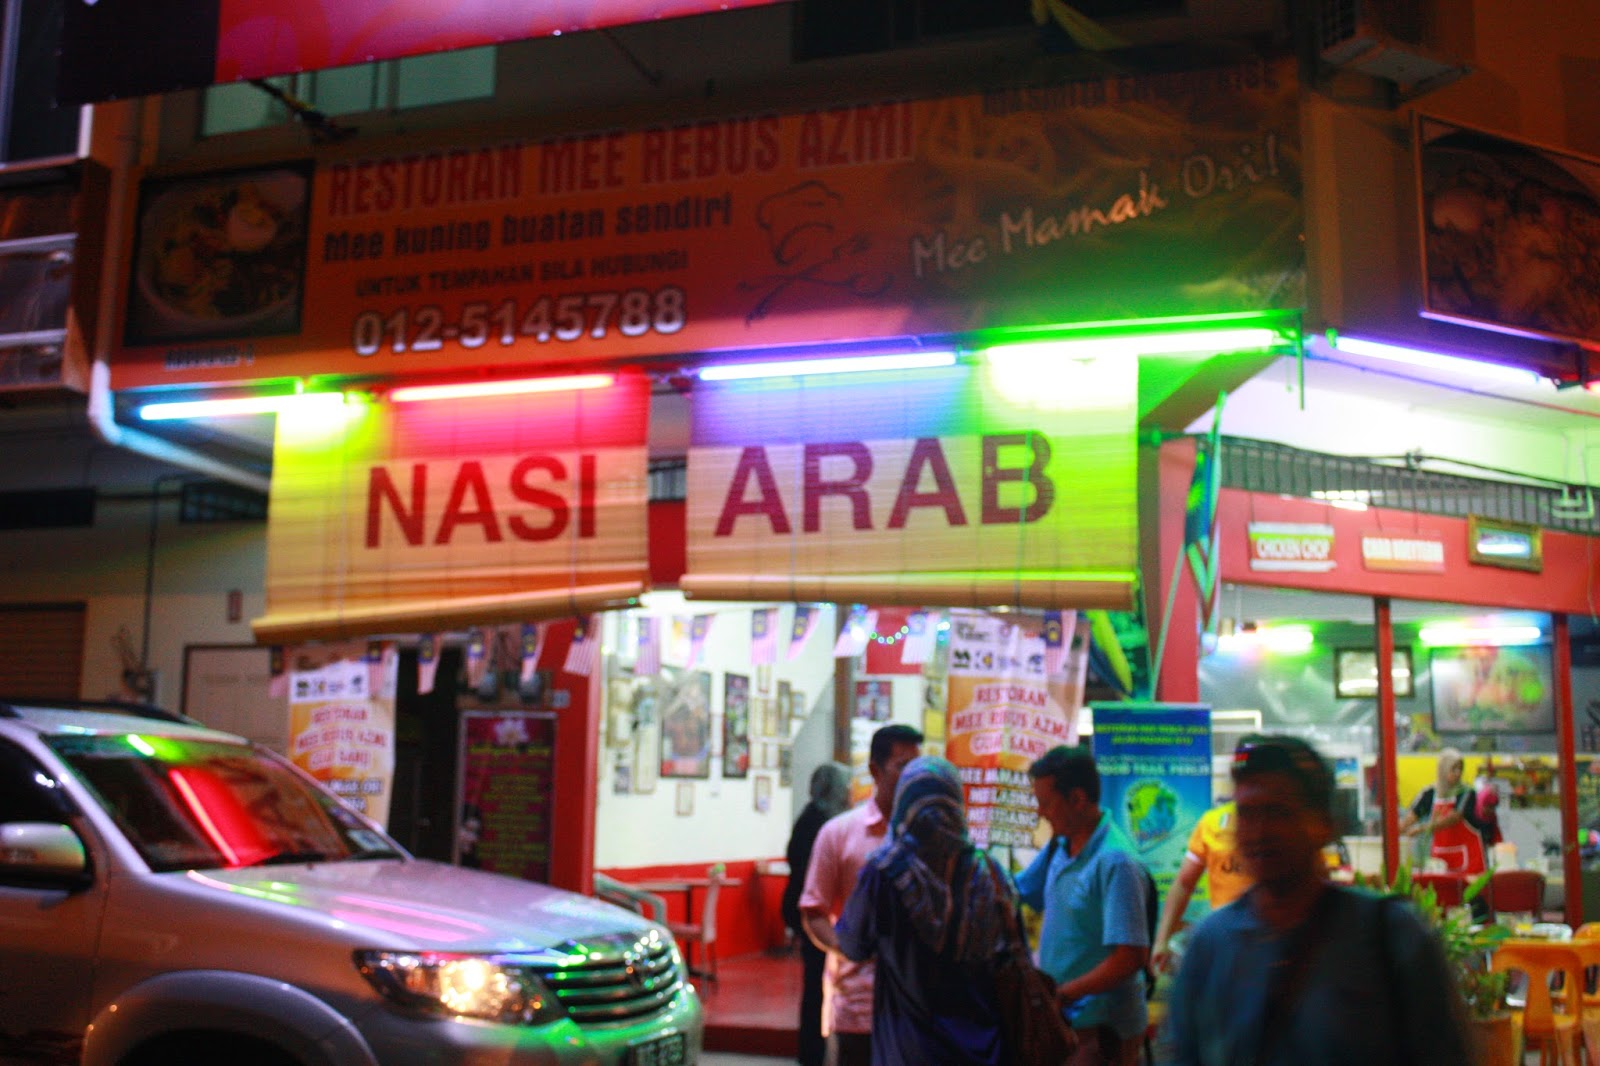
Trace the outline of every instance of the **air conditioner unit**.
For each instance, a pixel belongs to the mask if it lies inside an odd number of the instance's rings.
[[[1433,5],[1426,0],[1317,0],[1314,30],[1317,50],[1322,62],[1330,68],[1355,71],[1394,84],[1408,97],[1442,86],[1468,72],[1467,66],[1438,54],[1427,44],[1427,25]]]

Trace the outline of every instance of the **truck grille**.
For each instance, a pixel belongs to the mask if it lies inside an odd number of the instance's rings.
[[[531,967],[562,1004],[570,1017],[581,1024],[602,1024],[629,1020],[657,1011],[670,1002],[682,986],[683,979],[670,939],[656,930],[638,937],[628,936],[562,945],[567,957],[562,963],[543,962]]]

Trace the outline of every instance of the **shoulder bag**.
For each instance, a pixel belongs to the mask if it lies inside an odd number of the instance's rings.
[[[1018,1066],[1061,1066],[1076,1048],[1077,1038],[1065,1021],[1056,997],[1056,983],[1049,975],[1034,965],[1029,955],[1019,911],[1013,907],[1008,949],[997,967],[994,978],[1007,1061]],[[1004,876],[991,864],[991,876]]]

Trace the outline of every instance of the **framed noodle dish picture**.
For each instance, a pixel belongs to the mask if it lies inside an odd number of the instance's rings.
[[[1340,699],[1357,698],[1376,698],[1378,691],[1377,654],[1372,648],[1340,648],[1335,651],[1335,680],[1336,694]],[[1397,698],[1408,698],[1414,696],[1414,682],[1410,649],[1396,647],[1394,651],[1391,667],[1392,687]]]
[[[1551,733],[1555,731],[1554,673],[1552,648],[1547,645],[1436,647],[1430,653],[1430,673],[1435,731],[1441,733]]]

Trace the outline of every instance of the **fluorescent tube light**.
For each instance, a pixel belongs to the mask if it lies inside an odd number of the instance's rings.
[[[1334,348],[1339,351],[1369,358],[1399,363],[1417,368],[1508,383],[1537,384],[1541,377],[1532,370],[1439,353],[1357,337],[1334,333],[1329,336]]]
[[[1430,646],[1458,647],[1463,646],[1495,646],[1538,644],[1544,636],[1540,627],[1531,625],[1485,626],[1467,626],[1455,624],[1423,625],[1419,632],[1419,638],[1423,644]]]
[[[297,411],[312,409],[331,411],[343,407],[345,400],[342,392],[315,392],[234,398],[156,403],[144,405],[138,411],[138,418],[148,421],[240,416],[279,412],[292,408]]]
[[[1293,624],[1236,631],[1230,634],[1222,634],[1217,637],[1216,650],[1227,653],[1237,653],[1251,649],[1258,649],[1278,654],[1289,655],[1300,654],[1311,650],[1315,643],[1315,636],[1310,626]]]
[[[391,401],[398,403],[491,396],[588,390],[610,387],[615,381],[614,375],[598,373],[557,377],[533,378],[403,387],[392,390],[389,395]]]
[[[697,373],[702,381],[720,381],[851,373],[874,371],[916,369],[950,366],[956,363],[954,351],[922,351],[917,352],[839,357],[712,365],[700,368]]]

